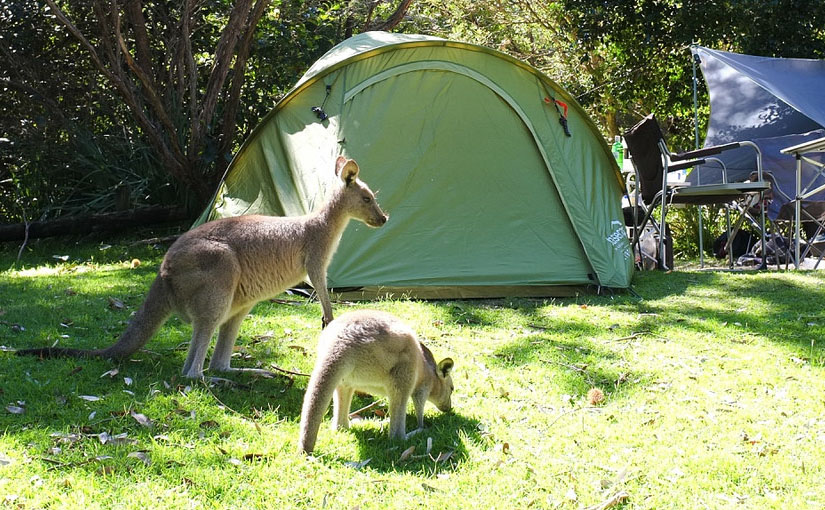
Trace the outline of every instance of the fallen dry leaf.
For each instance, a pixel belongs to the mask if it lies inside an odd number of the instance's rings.
[[[149,456],[147,451],[138,451],[132,452],[127,455],[128,458],[136,458],[142,461],[145,465],[149,466],[151,464],[151,460]]]
[[[450,459],[454,452],[452,451],[448,451],[446,452],[441,452],[435,460],[435,463],[438,463],[445,462]]]
[[[370,463],[371,459],[372,458],[368,458],[368,459],[361,461],[355,461],[345,462],[344,465],[351,468],[358,470],[362,469],[364,467]]]
[[[76,442],[82,439],[82,435],[75,433],[53,433],[49,436],[53,438],[59,443],[67,443],[71,444]]]
[[[130,414],[139,424],[147,428],[153,428],[153,422],[147,417],[143,414],[132,411]]]
[[[399,461],[402,462],[406,461],[413,454],[415,450],[415,445],[411,446],[403,452],[402,453],[399,458]]]
[[[99,378],[102,378],[108,376],[112,378],[119,373],[119,369],[115,368],[112,369],[107,371],[102,374]]]
[[[7,411],[13,414],[17,414],[19,415],[24,414],[25,410],[23,407],[21,407],[13,405],[9,405],[5,407]]]

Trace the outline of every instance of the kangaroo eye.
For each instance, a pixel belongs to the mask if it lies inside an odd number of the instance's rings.
[[[372,201],[371,197],[367,196],[363,196],[362,199],[364,203],[368,203]]]

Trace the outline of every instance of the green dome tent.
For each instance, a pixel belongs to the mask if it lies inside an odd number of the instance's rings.
[[[251,133],[232,162],[214,200],[198,221],[245,214],[304,215],[323,202],[326,190],[334,185],[334,159],[341,153],[358,161],[362,177],[378,194],[379,203],[391,216],[384,228],[373,230],[356,221],[349,224],[327,273],[329,285],[336,289],[353,288],[422,297],[477,297],[559,295],[568,286],[594,285],[626,289],[632,278],[632,259],[621,213],[622,178],[607,145],[586,113],[567,92],[531,66],[489,48],[424,36],[368,32],[346,40],[321,57]]]

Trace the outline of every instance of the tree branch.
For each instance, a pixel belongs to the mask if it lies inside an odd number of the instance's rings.
[[[159,119],[166,132],[172,152],[182,164],[186,159],[178,143],[177,136],[177,131],[167,112],[168,108],[163,104],[154,87],[152,81],[152,77],[148,75],[143,68],[138,65],[132,57],[130,52],[124,40],[118,23],[115,27],[115,36],[121,49],[122,55],[128,66],[140,81],[143,87],[144,94],[148,100],[150,107],[153,108],[155,116]]]
[[[188,81],[190,129],[190,140],[195,138],[199,131],[199,121],[197,113],[198,98],[197,97],[197,70],[192,50],[191,41],[192,28],[190,24],[194,9],[194,0],[186,0],[185,10],[182,20],[182,24],[183,60],[180,72],[182,77],[185,77],[183,81]],[[197,147],[194,143],[190,143],[187,151],[189,158],[194,158]]]
[[[154,86],[155,78],[153,74],[152,61],[152,56],[149,43],[149,38],[141,0],[129,0],[125,2],[124,6],[128,21],[132,27],[135,43],[136,60],[144,75],[150,78],[149,82]]]
[[[252,0],[238,0],[230,13],[229,21],[223,31],[215,51],[215,61],[207,85],[205,94],[201,102],[201,108],[197,123],[190,139],[190,147],[200,147],[203,140],[208,122],[212,119],[216,108],[220,92],[225,82],[229,70],[229,66],[235,52],[242,28],[248,17],[248,13]]]
[[[234,64],[231,85],[226,97],[222,122],[222,139],[219,149],[219,157],[229,151],[234,138],[237,124],[236,117],[245,75],[245,69],[250,50],[256,31],[257,24],[263,15],[266,8],[272,0],[257,0],[252,12],[249,17],[244,30],[243,38],[239,46]]]
[[[66,16],[60,9],[53,0],[45,0],[58,20],[61,22],[89,53],[94,63],[103,74],[113,82],[117,81],[115,76],[104,64],[93,45],[89,42],[77,28]]]
[[[377,30],[385,31],[390,30],[398,25],[404,18],[408,9],[412,2],[412,0],[401,0],[393,13],[385,20],[377,20],[364,26],[366,31]]]

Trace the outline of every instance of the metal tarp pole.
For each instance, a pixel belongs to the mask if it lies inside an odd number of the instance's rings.
[[[693,89],[694,121],[695,149],[699,149],[699,135],[698,112],[698,92],[697,65],[700,61],[698,54],[695,50],[697,44],[692,44],[690,47],[692,55]],[[703,232],[703,225],[702,216],[703,208],[700,204],[697,208],[698,212],[699,246],[700,268],[704,267]],[[698,169],[694,168],[694,171],[699,171]]]

